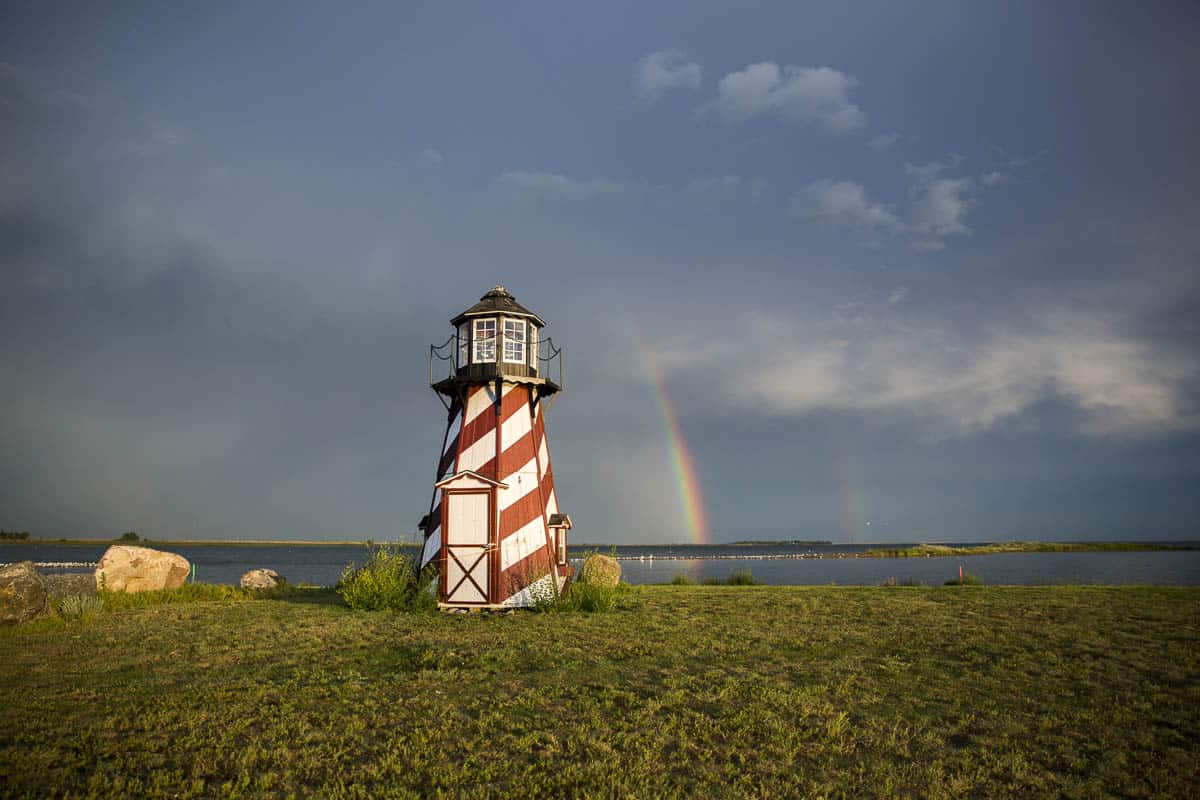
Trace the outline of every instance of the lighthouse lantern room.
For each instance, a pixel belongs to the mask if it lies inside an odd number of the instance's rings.
[[[562,352],[540,333],[546,324],[538,315],[521,306],[503,286],[493,287],[474,305],[450,320],[455,330],[445,343],[430,347],[430,383],[448,413],[429,512],[419,525],[425,534],[420,566],[434,565],[439,572],[438,595],[440,607],[493,608],[530,606],[536,596],[556,591],[571,574],[566,548],[571,519],[559,509],[545,429],[545,406],[562,389]]]

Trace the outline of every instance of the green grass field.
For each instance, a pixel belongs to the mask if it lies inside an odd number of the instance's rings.
[[[609,614],[405,615],[349,611],[330,590],[298,590],[278,599],[250,599],[238,590],[192,590],[183,603],[126,603],[80,624],[49,620],[0,632],[0,794],[98,796],[655,796],[1069,796],[1197,796],[1200,792],[1200,589],[1074,587],[653,587],[626,590],[618,610]]]

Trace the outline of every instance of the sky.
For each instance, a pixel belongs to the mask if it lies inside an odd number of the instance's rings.
[[[546,418],[561,507],[573,516],[575,542],[715,542],[777,538],[864,542],[1200,538],[1200,47],[1200,8],[1193,3],[610,3],[256,4],[11,2],[0,13],[0,528],[50,536],[111,536],[130,529],[154,538],[408,538],[427,509],[446,415],[428,384],[428,347],[450,336],[449,320],[499,283],[540,316],[565,355],[565,386]]]

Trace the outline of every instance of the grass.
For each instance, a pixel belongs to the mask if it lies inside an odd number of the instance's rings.
[[[292,588],[274,597],[196,586],[184,600],[117,604],[80,626],[49,619],[0,633],[0,794],[128,797],[289,796],[746,796],[1197,796],[1200,782],[1200,589],[1137,587],[881,587],[645,586],[627,590],[633,601],[608,614],[425,615],[350,611],[332,590]]]

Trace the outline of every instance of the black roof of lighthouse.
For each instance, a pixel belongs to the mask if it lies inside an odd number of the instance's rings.
[[[540,316],[530,311],[517,302],[513,296],[501,285],[496,285],[480,298],[479,302],[462,312],[451,320],[451,324],[457,326],[467,319],[472,317],[502,314],[510,316],[519,316],[531,319],[539,326],[545,327],[545,323]]]

